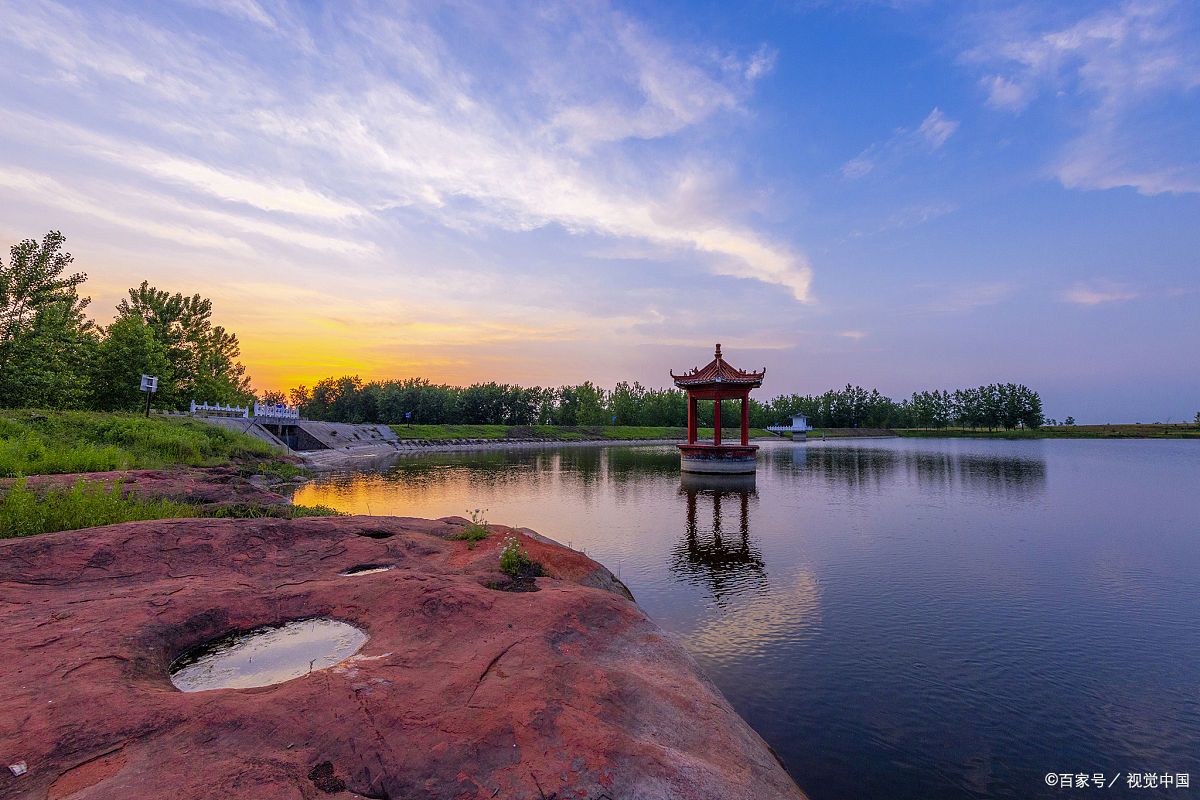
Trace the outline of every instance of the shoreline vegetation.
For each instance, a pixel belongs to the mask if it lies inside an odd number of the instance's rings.
[[[0,478],[34,475],[103,472],[123,470],[237,465],[246,475],[259,473],[289,479],[305,474],[295,458],[286,457],[265,441],[192,418],[143,417],[132,413],[27,409],[4,409],[0,411]]]
[[[490,440],[508,442],[533,442],[546,441],[579,442],[681,440],[686,439],[686,428],[674,426],[632,426],[610,425],[584,426],[553,425],[434,424],[388,425],[401,442],[421,441],[434,443],[461,440]],[[740,436],[740,428],[721,426],[724,442],[737,441]],[[766,438],[772,435],[760,428],[751,428],[751,438]],[[713,428],[697,428],[700,439],[712,439]]]
[[[96,526],[135,520],[175,517],[292,517],[336,514],[332,509],[295,507],[269,489],[305,479],[311,474],[304,461],[251,436],[191,418],[153,416],[146,418],[127,413],[9,409],[0,411],[0,538]],[[391,425],[398,440],[391,452],[413,448],[488,447],[683,441],[687,430],[672,426],[518,426],[478,425]],[[1200,439],[1200,426],[1193,424],[1122,424],[1104,425],[1045,426],[1035,429],[908,428],[817,428],[809,433],[809,440],[882,437],[1028,439],[1073,438],[1100,439],[1138,438]],[[179,483],[208,481],[217,495],[200,501],[171,489],[145,489],[122,479],[149,469],[180,477]],[[251,485],[266,493],[260,501],[236,502],[238,490]],[[65,481],[28,483],[26,477],[63,475]],[[759,428],[751,430],[753,441],[767,441],[778,438]],[[739,430],[727,427],[722,437],[736,443]],[[712,428],[699,430],[702,441],[712,439]]]
[[[257,475],[276,480],[303,479],[308,473],[300,459],[252,436],[205,422],[200,418],[151,415],[149,419],[132,413],[30,409],[1,409],[0,414],[0,478],[41,475],[108,472],[128,470],[234,466],[244,478]],[[600,425],[592,426],[452,424],[389,425],[401,445],[465,442],[506,444],[511,443],[682,441],[687,435],[684,427]],[[1200,438],[1200,425],[1190,423],[1148,424],[1061,425],[1011,429],[946,427],[932,428],[814,428],[808,439],[889,436],[924,438]],[[779,438],[761,428],[751,428],[751,439],[765,441]],[[723,441],[736,442],[740,434],[737,428],[723,427]],[[699,428],[700,440],[712,440],[712,428]]]
[[[1011,439],[1137,439],[1144,438],[1167,439],[1200,439],[1200,425],[1193,423],[1132,423],[1128,424],[1068,425],[1041,426],[1035,429],[994,430],[961,428],[919,429],[895,429],[896,436],[919,438],[988,438]]]
[[[125,413],[0,409],[0,539],[141,520],[173,518],[229,518],[326,516],[337,513],[328,508],[295,506],[268,489],[308,477],[299,460],[256,438],[193,419],[153,417],[147,418]],[[143,490],[136,479],[143,470],[162,471],[177,479],[161,481],[162,490]],[[207,480],[211,484],[205,497],[195,490]],[[60,475],[66,480],[45,480]],[[241,494],[252,499],[239,501]]]

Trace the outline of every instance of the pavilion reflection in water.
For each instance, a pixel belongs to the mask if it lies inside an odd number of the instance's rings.
[[[748,591],[765,588],[767,584],[765,564],[760,553],[750,539],[750,509],[757,496],[754,473],[720,475],[683,473],[679,492],[686,504],[686,524],[684,537],[673,548],[671,573],[684,582],[707,587],[717,605]],[[736,514],[736,522],[731,525],[726,516]]]

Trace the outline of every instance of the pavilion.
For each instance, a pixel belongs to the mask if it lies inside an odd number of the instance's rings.
[[[703,368],[695,368],[681,376],[670,373],[676,386],[688,393],[688,442],[678,446],[681,452],[681,469],[686,472],[719,473],[753,473],[756,468],[756,454],[758,447],[749,444],[749,394],[752,389],[761,386],[766,371],[750,372],[737,369],[724,362],[719,342],[715,347],[714,359]],[[741,400],[741,430],[740,445],[722,445],[721,400]],[[710,443],[697,442],[697,409],[699,400],[714,401],[714,440]]]

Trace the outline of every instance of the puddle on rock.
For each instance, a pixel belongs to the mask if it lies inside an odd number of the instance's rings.
[[[332,619],[317,618],[291,622],[280,626],[266,626],[224,637],[192,650],[175,660],[169,670],[172,683],[183,692],[192,692],[225,688],[252,688],[281,683],[338,664],[358,652],[366,643],[368,635],[355,626]]]
[[[386,564],[362,564],[346,569],[338,574],[342,576],[358,576],[378,573],[388,571],[392,569],[394,565]]]

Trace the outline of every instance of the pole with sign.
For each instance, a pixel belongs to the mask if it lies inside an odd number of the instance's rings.
[[[151,406],[151,399],[157,388],[158,377],[143,374],[141,377],[141,391],[146,394],[145,416],[149,417]]]

